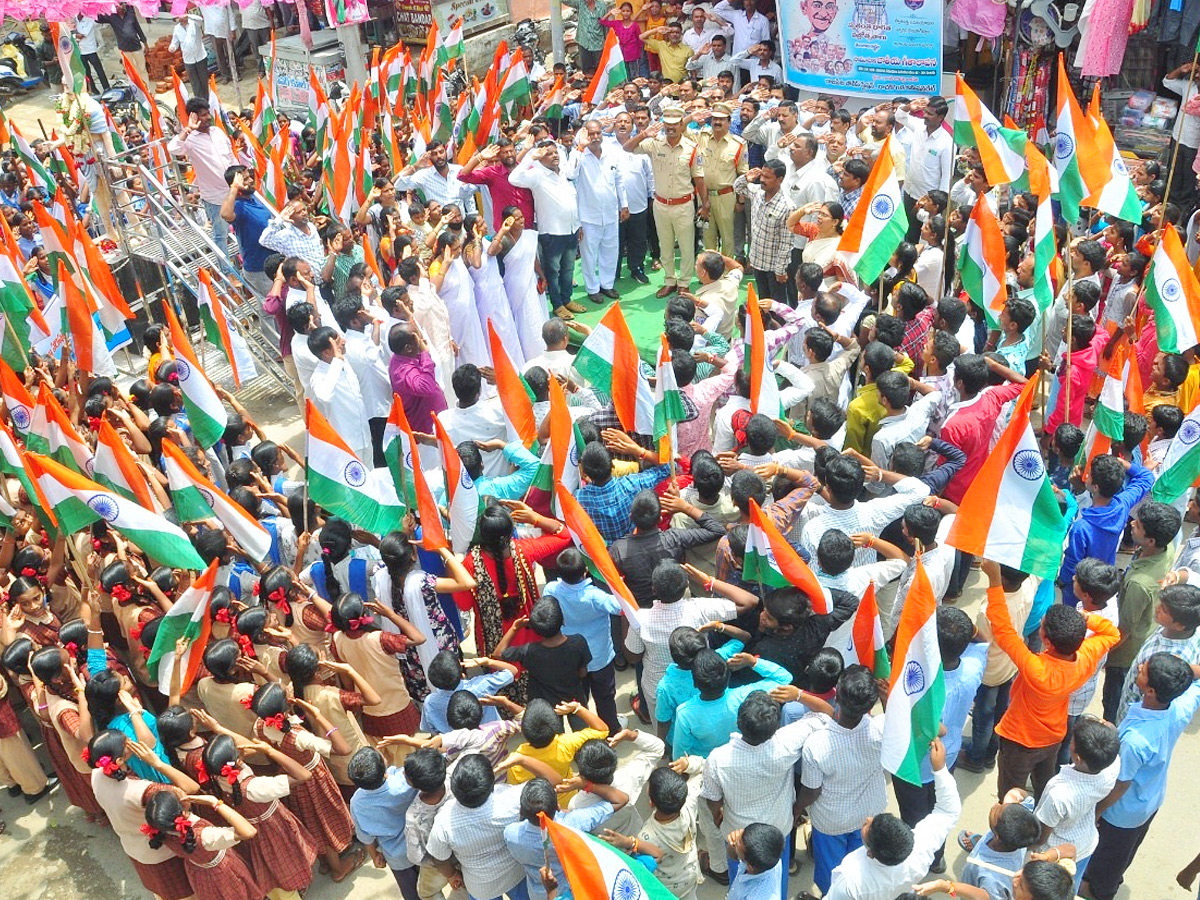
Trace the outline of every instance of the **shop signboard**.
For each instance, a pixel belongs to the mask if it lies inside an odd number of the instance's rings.
[[[402,40],[418,42],[424,42],[428,36],[431,27],[434,20],[431,0],[395,0],[395,20],[399,36]]]
[[[889,96],[927,96],[939,94],[941,87],[943,3],[938,0],[799,0],[778,5],[785,77],[794,86],[811,91],[844,95]]]
[[[508,0],[434,0],[433,13],[442,34],[446,34],[449,22],[460,16],[463,20],[464,37],[509,21],[510,16]]]

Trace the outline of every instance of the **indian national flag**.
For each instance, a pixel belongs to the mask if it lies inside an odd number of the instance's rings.
[[[147,661],[147,668],[151,676],[156,679],[161,694],[169,696],[173,677],[177,666],[181,668],[180,693],[187,693],[200,668],[203,654],[210,636],[211,622],[209,611],[219,560],[214,560],[177,600],[159,622],[159,627]],[[182,638],[188,643],[182,654],[177,655],[176,646]]]
[[[44,442],[47,455],[77,472],[91,477],[94,463],[91,449],[75,429],[69,417],[45,383],[39,386],[38,402],[34,409],[31,433],[26,443],[29,447],[34,434],[39,437],[38,443]],[[30,449],[40,450],[35,446]]]
[[[265,146],[271,136],[277,129],[277,116],[269,86],[269,78],[258,82],[258,86],[252,123],[252,131],[261,145]]]
[[[1037,392],[1039,376],[1035,375],[1025,386],[1014,407],[1010,421],[959,505],[972,513],[956,517],[945,542],[969,554],[983,557],[1042,578],[1053,579],[1060,568],[1067,525],[1064,521],[1029,420],[1030,409]]]
[[[1161,472],[1151,492],[1152,500],[1168,503],[1173,503],[1187,492],[1200,476],[1200,404],[1196,404],[1186,417],[1168,448]]]
[[[531,99],[531,89],[526,65],[522,56],[517,55],[506,70],[500,86],[499,102],[510,115],[513,106],[523,106],[529,103]]]
[[[1141,203],[1121,153],[1117,148],[1111,131],[1101,111],[1099,89],[1097,81],[1087,115],[1094,132],[1097,150],[1100,159],[1109,162],[1111,179],[1099,190],[1083,201],[1085,205],[1117,218],[1140,225],[1143,217]]]
[[[1124,332],[1118,332],[1119,345],[1112,353],[1089,428],[1086,435],[1084,449],[1087,468],[1095,456],[1108,453],[1113,441],[1121,441],[1124,433],[1125,398],[1125,383],[1128,378],[1130,368],[1137,369],[1136,364],[1130,367],[1129,362],[1131,346],[1124,338]]]
[[[1000,122],[967,84],[960,73],[956,75],[957,88],[955,97],[953,129],[955,144],[977,147],[989,184],[1009,183],[1018,180],[1025,168],[1024,149],[1027,135],[1018,128],[1002,126]]]
[[[270,143],[265,171],[261,175],[261,195],[267,206],[280,212],[287,203],[286,193],[287,185],[284,173],[284,161],[287,155],[287,139],[280,133]]]
[[[830,595],[808,566],[755,501],[751,498],[749,528],[746,542],[742,576],[747,581],[754,581],[772,588],[794,587],[805,593],[815,614],[828,614],[832,605]]]
[[[406,417],[400,397],[393,394],[393,401],[382,440],[383,452],[398,495],[408,509],[414,511],[421,524],[423,548],[433,551],[448,546],[437,505],[428,486],[421,466],[416,441]]]
[[[528,450],[537,440],[537,430],[532,403],[533,395],[524,379],[513,364],[490,318],[486,324],[497,391],[508,426],[509,440],[519,440]]]
[[[640,357],[619,304],[613,304],[583,343],[575,358],[575,368],[597,388],[611,396],[616,414],[626,431],[649,435],[654,433],[654,399],[652,390],[640,371]]]
[[[183,451],[170,441],[163,441],[163,462],[175,512],[180,522],[194,522],[218,519],[236,544],[253,560],[261,562],[268,558],[271,547],[271,535],[243,508],[203,476],[187,458]]]
[[[207,269],[201,268],[198,273],[199,285],[197,296],[198,311],[206,339],[220,350],[231,366],[233,382],[239,388],[243,379],[250,380],[258,375],[245,341],[237,331],[230,329],[222,301],[214,291],[210,274]]]
[[[14,260],[8,253],[0,252],[0,314],[8,324],[0,328],[0,357],[15,370],[24,370],[29,363],[28,352],[30,347],[47,340],[51,334],[51,329],[38,307],[33,301],[27,284],[21,275]]]
[[[463,29],[463,20],[460,16],[449,23],[449,30],[444,38],[439,42],[436,53],[436,61],[439,66],[444,66],[451,62],[464,56],[465,51]]]
[[[538,470],[524,500],[542,515],[553,516],[558,514],[555,486],[560,484],[573,496],[581,483],[579,461],[583,443],[570,415],[564,391],[555,378],[550,378],[549,383],[549,436],[542,451]]]
[[[481,500],[477,487],[463,464],[455,446],[435,413],[433,417],[435,432],[442,456],[450,529],[451,546],[455,553],[465,553],[473,540],[479,516]]]
[[[555,486],[562,519],[574,543],[591,562],[610,589],[623,602],[623,612],[633,627],[637,628],[636,619],[637,603],[611,558],[603,538],[587,513],[562,483]]]
[[[86,93],[86,74],[79,49],[69,25],[65,27],[62,23],[51,21],[50,26],[64,83],[75,95],[82,96]]]
[[[101,422],[98,432],[92,475],[97,482],[138,503],[146,509],[161,511],[158,503],[138,465],[135,457],[113,425],[105,418]]]
[[[677,383],[672,363],[672,355],[667,338],[664,333],[660,339],[660,346],[657,358],[656,381],[654,389],[655,409],[654,437],[659,441],[659,461],[663,463],[670,462],[674,457],[674,449],[677,445],[677,423],[684,420],[686,416],[682,395]]]
[[[596,71],[583,96],[583,101],[590,104],[597,104],[612,90],[624,84],[628,77],[623,55],[615,30],[608,29],[605,41]]]
[[[1057,254],[1052,195],[1057,192],[1057,171],[1051,167],[1042,153],[1031,140],[1026,145],[1025,153],[1028,167],[1029,189],[1038,198],[1032,232],[1034,243],[1035,270],[1034,277],[1034,298],[1040,310],[1044,313],[1054,301],[1054,290],[1051,270]]]
[[[862,197],[847,225],[838,246],[839,250],[855,256],[854,269],[864,282],[874,282],[887,265],[896,248],[903,239],[908,229],[908,220],[903,204],[901,189],[895,174],[890,148],[891,135],[880,150],[869,178],[863,189]]]
[[[892,670],[882,742],[881,761],[884,769],[910,784],[921,785],[920,763],[928,751],[929,745],[938,735],[946,694],[936,627],[936,600],[923,563],[918,555],[915,576],[904,603],[897,629],[894,658],[896,663]]]
[[[853,643],[858,663],[872,670],[875,678],[890,678],[891,668],[885,643],[875,595],[875,586],[873,580],[868,585],[857,609],[852,630]]]
[[[198,443],[205,449],[212,447],[222,437],[228,421],[226,409],[199,365],[186,333],[175,314],[170,303],[162,304],[168,323],[179,381],[178,387],[181,391],[191,430]]]
[[[1061,52],[1058,61],[1058,72],[1056,134],[1054,146],[1054,163],[1059,175],[1059,196],[1063,218],[1071,223],[1079,217],[1079,209],[1086,199],[1100,191],[1111,178],[1111,161],[1101,156],[1094,130],[1082,111],[1070,85]]]
[[[377,486],[372,484],[369,471],[309,400],[306,405],[307,451],[307,471],[310,496],[314,502],[368,532],[379,535],[400,529],[406,506],[397,501],[393,503],[377,498]]]
[[[28,435],[32,425],[35,403],[21,378],[4,362],[0,359],[0,390],[10,421],[18,433]]]
[[[598,837],[556,822],[543,813],[539,813],[540,822],[557,855],[573,895],[580,900],[607,900],[607,898],[639,900],[673,900],[674,895],[646,867]]]
[[[765,331],[755,285],[750,284],[747,291],[745,336],[749,349],[745,352],[743,363],[750,382],[750,401],[752,414],[762,414],[774,419],[783,414],[778,386],[772,364],[766,349]]]
[[[89,527],[97,521],[103,521],[148,555],[155,563],[176,568],[199,570],[205,565],[182,530],[161,516],[148,510],[45,456],[26,454],[28,464],[57,527],[65,534],[73,534]]]
[[[1145,281],[1145,299],[1154,310],[1159,349],[1167,353],[1183,353],[1200,342],[1200,288],[1177,232],[1173,227],[1163,229],[1160,242],[1153,255]]]
[[[1006,277],[1006,253],[1000,224],[988,203],[983,200],[975,204],[965,232],[965,250],[959,266],[963,288],[975,304],[983,309],[993,327],[997,327],[998,318],[1007,300]]]
[[[57,290],[65,313],[75,360],[81,370],[95,375],[116,376],[116,368],[103,334],[94,317],[96,310],[75,282],[73,276],[68,273],[63,260],[59,258],[57,276]]]
[[[539,105],[536,115],[548,118],[562,118],[565,101],[565,85],[561,75],[556,77],[554,84]]]

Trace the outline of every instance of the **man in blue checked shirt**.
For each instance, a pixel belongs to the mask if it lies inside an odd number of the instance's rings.
[[[581,456],[581,468],[585,482],[577,491],[576,498],[592,520],[605,541],[611,543],[632,531],[631,508],[634,497],[642,490],[652,489],[671,473],[668,465],[656,465],[635,474],[615,478],[612,472],[613,461],[609,450],[601,444],[594,442],[586,446]],[[652,450],[638,448],[643,462],[657,460],[657,454]]]

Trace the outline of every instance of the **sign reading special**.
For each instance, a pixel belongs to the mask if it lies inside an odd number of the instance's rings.
[[[934,95],[940,92],[942,53],[941,45],[943,4],[940,0],[800,0],[778,5],[783,48],[783,62],[786,80],[799,88],[827,93],[854,95],[907,96]]]

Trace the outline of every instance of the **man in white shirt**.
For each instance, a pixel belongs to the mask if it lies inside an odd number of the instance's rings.
[[[692,49],[694,54],[701,54],[707,52],[703,47],[711,42],[715,36],[719,34],[724,38],[732,30],[725,26],[720,26],[718,18],[700,7],[694,7],[691,12],[691,27],[684,31],[682,38],[683,43]]]
[[[753,120],[745,124],[741,136],[747,141],[760,144],[765,147],[765,160],[782,160],[787,155],[779,145],[781,137],[788,135],[800,135],[805,132],[800,124],[798,107],[791,101],[783,101],[777,106],[767,109],[763,108]]]
[[[961,801],[954,778],[946,768],[946,750],[940,739],[933,739],[929,750],[935,791],[935,805],[933,811],[912,828],[888,812],[866,820],[862,828],[862,845],[846,856],[833,872],[831,882],[823,894],[824,900],[891,900],[927,875],[937,853],[956,824],[961,811]]]
[[[616,156],[625,188],[626,201],[629,214],[618,226],[619,245],[616,270],[619,274],[621,260],[625,259],[631,278],[641,284],[648,284],[649,280],[644,271],[645,260],[648,247],[649,199],[654,193],[653,170],[648,156],[627,152],[622,145],[633,136],[633,119],[629,113],[622,111],[616,115],[614,129]]]
[[[232,47],[232,41],[236,23],[230,6],[213,5],[200,6],[205,35],[213,40],[220,80],[226,82],[238,76],[238,67]]]
[[[79,49],[87,77],[89,93],[96,93],[109,90],[109,83],[99,56],[99,41],[98,22],[93,18],[81,15],[76,18],[74,33]]]
[[[582,380],[576,373],[573,377],[574,355],[567,350],[569,342],[568,329],[584,331],[584,336],[591,331],[578,323],[566,322],[559,319],[551,318],[542,325],[541,336],[546,348],[545,352],[527,360],[522,371],[527,372],[534,367],[540,367],[552,376],[564,380],[574,377],[577,381]]]
[[[706,332],[714,332],[728,339],[732,338],[735,322],[735,313],[738,306],[738,293],[745,271],[737,261],[714,251],[701,251],[697,259],[696,270],[700,286],[695,293],[681,292],[681,296],[694,301],[699,300],[703,302],[701,325]]]
[[[910,224],[908,240],[915,243],[919,236],[921,223],[916,214],[916,202],[933,189],[949,193],[954,165],[954,145],[950,132],[943,127],[948,111],[948,103],[941,97],[919,98],[911,102],[906,110],[902,105],[895,112],[896,120],[910,136],[904,188],[906,209]],[[919,111],[924,114],[920,117],[913,114]]]
[[[555,316],[570,320],[575,312],[586,312],[588,308],[571,300],[578,231],[580,227],[576,186],[561,170],[558,145],[552,140],[547,139],[539,142],[535,149],[526,155],[510,174],[510,185],[529,189],[533,195],[541,264]]]
[[[373,459],[371,434],[360,383],[345,355],[345,340],[331,327],[319,326],[308,334],[307,345],[309,352],[319,360],[308,382],[308,395],[314,405],[360,460],[369,462]]]
[[[706,87],[715,83],[718,76],[725,72],[734,73],[737,67],[728,49],[728,41],[725,35],[720,33],[709,34],[709,40],[698,48],[695,55],[685,63],[687,70],[702,81]]]
[[[783,80],[782,69],[779,63],[774,59],[776,48],[774,42],[770,39],[766,39],[733,56],[731,60],[740,69],[748,73],[748,80],[756,83],[760,77],[767,76],[771,78],[775,84],[781,84]]]
[[[345,356],[359,383],[370,432],[374,466],[379,469],[387,464],[382,451],[382,440],[392,401],[392,391],[385,350],[382,345],[382,322],[372,317],[364,310],[361,298],[346,297],[336,303],[334,311],[337,322],[345,336]]]
[[[880,403],[886,414],[879,422],[871,443],[871,460],[882,469],[891,469],[892,450],[902,442],[915,442],[926,434],[930,418],[941,398],[941,393],[929,385],[914,381],[900,371],[893,370],[880,374],[876,380]],[[909,402],[911,394],[914,389],[920,394],[914,402]]]
[[[169,46],[171,52],[181,50],[187,78],[193,96],[207,97],[209,85],[207,62],[207,50],[204,43],[202,20],[199,15],[191,14],[176,16]]]
[[[419,190],[427,201],[432,199],[443,206],[450,204],[460,205],[465,214],[477,212],[474,197],[475,186],[460,182],[457,176],[462,167],[448,162],[446,146],[440,141],[434,140],[427,145],[426,153],[419,158],[416,164],[407,166],[398,173],[392,182],[398,191]]]
[[[722,0],[713,7],[713,17],[718,23],[727,25],[733,32],[733,51],[734,55],[748,49],[751,45],[770,38],[770,21],[761,13],[757,12],[757,0],[744,0],[741,9],[736,8],[727,0]]]
[[[619,236],[618,224],[627,220],[630,216],[621,166],[617,156],[623,151],[605,144],[601,122],[592,120],[585,124],[585,144],[572,150],[567,162],[565,175],[575,186],[582,235],[580,245],[581,266],[588,298],[595,303],[603,303],[603,296],[614,300],[619,297],[613,286],[618,262]]]
[[[801,209],[811,203],[824,203],[837,201],[839,195],[838,183],[828,174],[828,168],[824,159],[818,157],[819,143],[811,134],[801,134],[795,137],[783,158],[787,169],[782,188],[796,209]],[[800,264],[801,252],[808,239],[804,236],[792,234],[792,258],[789,270],[790,289],[795,290],[795,273]],[[814,217],[805,217],[805,221],[813,221]]]
[[[451,378],[451,385],[458,404],[438,413],[438,418],[454,446],[469,440],[480,442],[499,441],[506,443],[516,437],[509,434],[507,420],[498,398],[481,401],[483,380],[479,368],[469,362],[455,369]],[[497,477],[511,473],[512,469],[501,450],[487,450],[482,452],[484,476]]]

